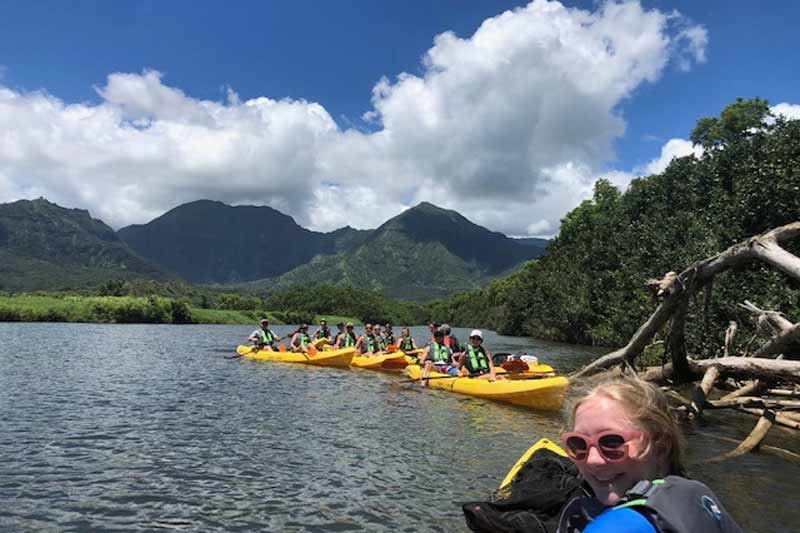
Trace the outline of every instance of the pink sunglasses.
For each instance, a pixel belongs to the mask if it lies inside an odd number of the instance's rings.
[[[594,446],[605,460],[611,462],[622,461],[628,457],[628,443],[642,435],[638,432],[604,431],[591,437],[578,432],[566,432],[562,434],[561,438],[569,457],[577,462],[582,462],[587,460],[590,448]]]

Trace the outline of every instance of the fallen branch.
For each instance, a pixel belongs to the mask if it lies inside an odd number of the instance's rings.
[[[692,396],[692,401],[689,407],[688,416],[691,420],[698,417],[702,414],[703,407],[707,404],[706,398],[719,376],[719,369],[714,366],[707,369],[699,386],[694,389]]]
[[[758,446],[771,428],[775,419],[775,412],[765,409],[751,433],[732,451],[728,452],[717,458],[713,459],[707,462],[719,462],[746,454]]]
[[[777,456],[790,461],[800,463],[800,454],[781,448],[769,445],[760,444],[757,451]],[[740,441],[729,437],[702,432],[697,431],[693,431],[693,433],[704,437],[717,439],[719,440],[736,444],[740,444]]]
[[[780,413],[781,414],[776,414],[774,422],[779,425],[793,429],[800,429],[800,421],[793,420],[791,417],[787,417]],[[740,407],[735,410],[745,413],[758,416],[761,416],[763,410],[761,409],[742,407]]]

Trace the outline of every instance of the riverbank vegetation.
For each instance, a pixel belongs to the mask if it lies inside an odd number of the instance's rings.
[[[663,173],[634,180],[624,193],[605,180],[598,181],[592,197],[564,217],[560,231],[543,258],[529,262],[511,276],[496,281],[481,290],[464,293],[431,304],[432,315],[462,326],[484,326],[502,333],[601,346],[623,346],[655,308],[650,294],[645,288],[645,281],[710,256],[752,236],[800,218],[800,121],[771,116],[766,100],[740,100],[727,107],[718,118],[702,118],[690,137],[704,151],[702,156],[675,159]],[[744,264],[733,269],[728,275],[713,282],[714,299],[692,299],[686,329],[687,340],[697,354],[714,355],[720,352],[728,322],[736,321],[742,325],[741,339],[755,332],[747,312],[733,303],[740,294],[765,307],[800,319],[800,291],[796,282],[785,283],[786,275],[759,264]],[[797,252],[800,246],[794,242],[787,244],[789,251]]]
[[[417,304],[394,301],[377,292],[327,285],[290,289],[276,292],[266,296],[227,293],[181,283],[114,280],[102,285],[93,291],[88,290],[81,293],[45,292],[0,295],[0,321],[32,322],[165,323],[251,324],[266,317],[276,324],[316,323],[324,317],[331,324],[338,322],[390,322],[398,324],[414,324],[424,322],[427,317],[425,309]]]

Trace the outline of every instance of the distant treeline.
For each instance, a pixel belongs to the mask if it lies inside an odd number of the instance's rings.
[[[592,199],[584,202],[564,218],[559,233],[543,258],[528,263],[511,276],[496,281],[483,289],[461,294],[430,304],[431,314],[461,326],[485,326],[503,333],[595,345],[623,345],[656,307],[643,287],[647,278],[660,278],[669,271],[679,271],[752,235],[800,219],[800,121],[771,116],[766,100],[739,100],[725,108],[720,117],[701,119],[691,134],[692,142],[703,147],[704,156],[675,159],[663,173],[635,180],[623,194],[604,179],[597,182]],[[692,301],[686,339],[695,353],[713,354],[720,350],[728,320],[737,320],[741,326],[751,327],[747,314],[730,303],[748,299],[762,307],[781,311],[794,320],[800,319],[800,289],[783,274],[758,266],[744,266],[715,280],[704,320],[704,301]],[[750,336],[739,335],[744,343]]]
[[[0,321],[50,322],[145,323],[170,323],[174,324],[205,323],[237,324],[255,322],[265,317],[276,323],[294,324],[316,322],[322,315],[334,320],[352,320],[358,322],[391,322],[397,324],[419,324],[427,319],[426,309],[416,304],[393,300],[374,291],[357,290],[350,287],[323,285],[283,290],[264,296],[228,293],[182,283],[133,280],[112,280],[93,290],[80,293],[46,292],[0,295]]]

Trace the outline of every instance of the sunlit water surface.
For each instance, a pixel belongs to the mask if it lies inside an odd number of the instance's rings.
[[[431,531],[465,531],[459,503],[485,498],[523,451],[539,437],[557,438],[562,423],[560,413],[545,414],[401,383],[402,376],[365,371],[321,368],[225,359],[254,328],[238,326],[87,325],[75,324],[0,324],[0,531],[99,530]],[[707,425],[689,436],[693,474],[713,487],[746,530],[766,532],[800,530],[800,510],[796,504],[798,467],[758,453],[723,464],[707,465],[700,461],[736,446],[698,433],[743,438],[754,422],[746,417],[733,426],[714,423],[715,413]],[[573,369],[598,354],[596,350],[486,333],[486,344],[495,351],[528,350],[564,372]],[[798,450],[798,442],[777,429],[769,442]],[[426,338],[426,328],[413,328],[418,342]],[[280,335],[290,328],[276,327]],[[467,331],[456,330],[462,340]]]

